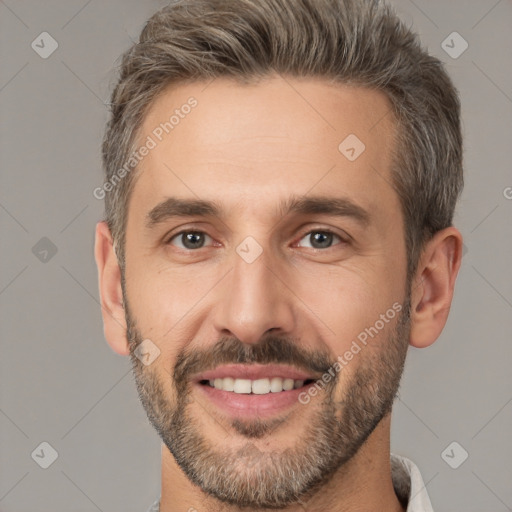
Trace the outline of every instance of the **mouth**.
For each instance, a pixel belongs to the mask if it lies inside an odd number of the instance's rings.
[[[232,417],[249,419],[271,417],[285,412],[299,402],[299,395],[321,377],[316,376],[292,367],[277,365],[252,365],[226,365],[197,375],[194,380],[195,387],[213,406]]]

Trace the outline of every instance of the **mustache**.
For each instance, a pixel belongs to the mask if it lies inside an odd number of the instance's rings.
[[[332,367],[336,360],[331,358],[329,354],[320,350],[311,350],[303,348],[296,342],[288,338],[272,336],[267,336],[256,344],[246,345],[236,338],[223,337],[212,347],[202,350],[190,350],[184,349],[177,357],[173,374],[176,385],[185,385],[191,375],[213,369],[220,365],[229,364],[280,364],[289,365],[306,371],[310,373],[325,373]]]

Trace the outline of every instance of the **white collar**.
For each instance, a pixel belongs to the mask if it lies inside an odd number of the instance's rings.
[[[394,489],[396,494],[403,506],[407,506],[406,512],[433,512],[432,506],[420,472],[417,466],[408,458],[391,453],[390,457],[392,478]]]

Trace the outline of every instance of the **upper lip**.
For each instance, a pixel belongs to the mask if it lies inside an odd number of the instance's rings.
[[[231,377],[237,379],[244,379],[255,380],[267,378],[278,377],[285,379],[287,378],[295,380],[304,380],[315,379],[315,376],[302,370],[297,369],[293,367],[274,364],[265,365],[257,364],[240,365],[240,364],[221,365],[213,369],[195,375],[194,380],[198,382],[204,380],[213,380],[217,378],[222,378]]]

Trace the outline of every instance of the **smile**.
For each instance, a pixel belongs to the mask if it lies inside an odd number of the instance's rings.
[[[229,364],[195,375],[195,389],[215,408],[233,417],[250,419],[270,417],[284,413],[299,403],[298,398],[300,393],[313,384],[320,376],[289,366],[273,364],[266,365],[256,364]]]

